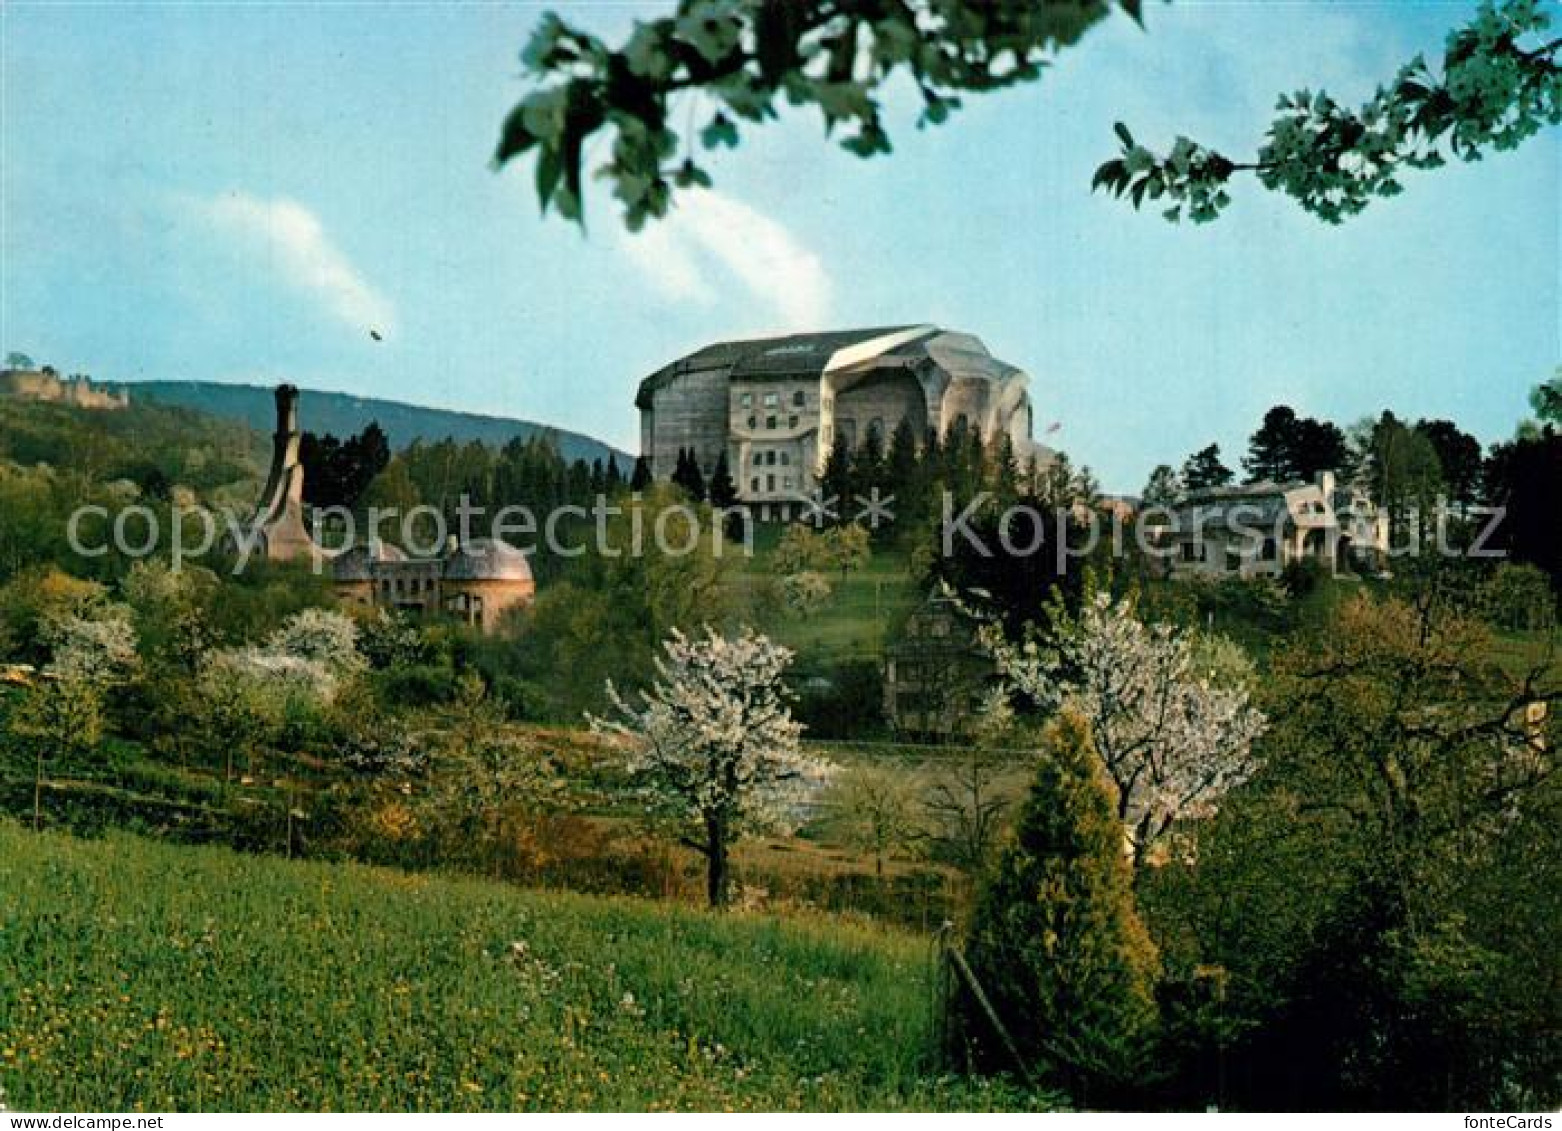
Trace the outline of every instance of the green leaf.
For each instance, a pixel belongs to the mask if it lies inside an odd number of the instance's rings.
[[[1135,143],[1129,130],[1123,122],[1119,121],[1114,123],[1114,130],[1118,137],[1126,149],[1134,147]]]
[[[724,113],[718,112],[701,131],[701,142],[708,150],[724,145],[732,149],[737,146],[739,139],[738,130],[730,118]]]

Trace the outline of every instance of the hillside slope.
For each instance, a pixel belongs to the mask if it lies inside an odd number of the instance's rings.
[[[552,433],[565,460],[617,458],[621,469],[627,474],[634,458],[592,437],[529,421],[417,406],[395,401],[306,389],[300,390],[300,424],[306,430],[343,436],[354,433],[376,420],[389,436],[393,448],[403,448],[415,440],[436,441],[449,437],[461,442],[478,440],[498,447],[514,437],[524,438],[539,433]],[[218,416],[241,420],[268,436],[276,421],[272,387],[197,381],[143,381],[113,386],[128,390],[133,401],[142,399],[194,408]]]
[[[719,915],[638,900],[529,892],[501,885],[169,846],[118,834],[89,842],[0,822],[0,1083],[11,1106],[20,1110],[385,1109],[861,1109],[987,1106],[1024,1102],[1010,1090],[927,1075],[932,1016],[928,940],[834,920]]]

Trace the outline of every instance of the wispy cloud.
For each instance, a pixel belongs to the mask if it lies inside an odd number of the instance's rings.
[[[304,205],[286,198],[265,199],[238,192],[221,195],[209,203],[210,216],[220,227],[241,239],[252,252],[266,259],[283,281],[315,297],[334,317],[355,328],[389,331],[395,320],[391,302],[377,291],[327,235],[319,218]]]
[[[625,250],[631,261],[668,300],[710,306],[731,288],[723,284],[738,283],[748,295],[763,302],[783,329],[817,328],[828,323],[833,299],[833,284],[821,258],[803,244],[785,225],[745,204],[715,191],[701,190],[682,194],[674,211],[666,220],[651,223],[643,233],[624,237]]]

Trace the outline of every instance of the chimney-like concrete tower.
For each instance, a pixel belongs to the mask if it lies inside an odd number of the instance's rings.
[[[315,548],[303,520],[303,469],[299,458],[300,436],[298,428],[298,389],[290,384],[282,384],[275,389],[276,415],[272,462],[253,522],[260,539],[256,549],[265,557],[274,560],[291,560],[312,554]]]

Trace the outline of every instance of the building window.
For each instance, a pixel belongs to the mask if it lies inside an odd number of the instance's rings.
[[[798,426],[799,418],[796,414],[789,416],[788,428],[794,429]]]
[[[778,406],[779,402],[779,397],[777,393],[772,392],[764,394],[764,399],[763,403],[766,408],[773,408]]]
[[[750,431],[757,429],[758,423],[757,415],[750,415],[747,419],[747,426]]]
[[[792,401],[793,405],[797,407],[803,407],[806,402],[804,390],[794,390]]]
[[[781,465],[785,466],[789,465],[790,459],[789,454],[790,453],[784,450],[780,452],[780,461]]]
[[[774,415],[767,415],[765,427],[769,430],[774,430],[777,426],[777,417]]]
[[[793,485],[792,477],[787,476],[782,479],[782,486],[784,490],[791,490]]]
[[[760,491],[760,478],[756,476],[751,479],[751,488],[752,492],[756,493]]]
[[[760,466],[763,461],[763,453],[756,449],[752,454],[752,466]]]
[[[775,480],[776,478],[774,474],[767,474],[766,479],[766,491],[775,491]]]
[[[740,400],[741,405],[744,409],[753,407],[753,393],[742,393]]]

